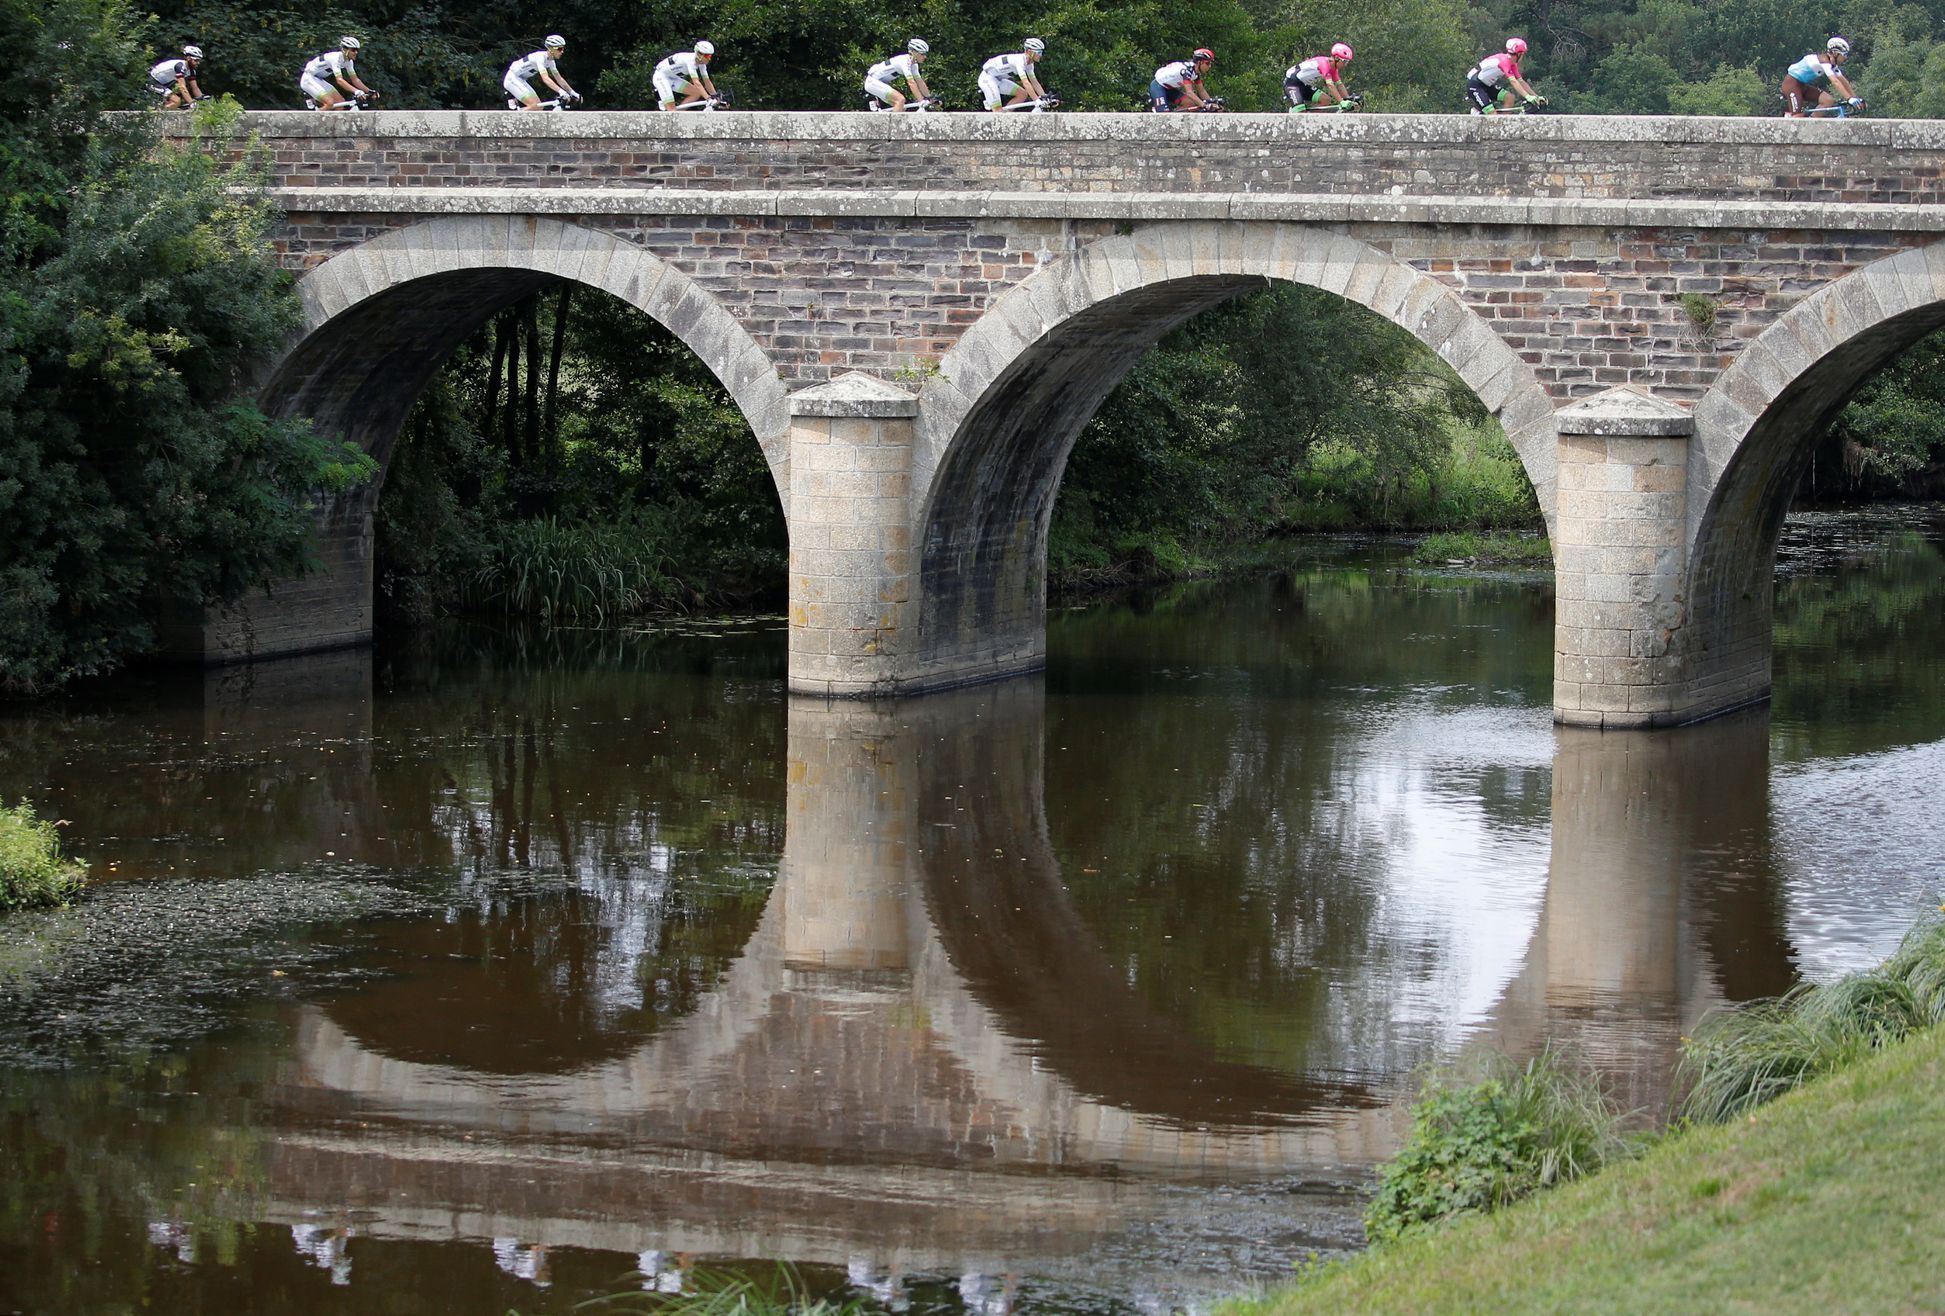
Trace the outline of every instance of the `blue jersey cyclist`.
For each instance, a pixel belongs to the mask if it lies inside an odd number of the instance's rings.
[[[1150,107],[1153,113],[1188,112],[1201,110],[1210,100],[1204,84],[1204,78],[1214,59],[1214,53],[1208,48],[1197,48],[1189,60],[1172,62],[1156,70],[1149,89]]]
[[[1833,36],[1827,41],[1824,53],[1808,53],[1790,66],[1781,87],[1786,104],[1785,117],[1806,117],[1811,108],[1834,106],[1839,100],[1858,101],[1854,89],[1842,71],[1850,52],[1850,43],[1842,36]]]

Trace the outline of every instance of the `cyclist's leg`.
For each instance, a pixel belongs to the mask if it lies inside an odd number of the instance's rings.
[[[658,107],[663,110],[672,110],[679,96],[683,84],[665,76],[658,72],[652,76],[652,81],[657,94]]]
[[[978,77],[978,85],[982,95],[982,101],[987,111],[996,112],[1000,110],[1007,94],[1016,89],[1016,85],[1009,80],[1003,80],[983,72]]]
[[[867,94],[886,104],[895,112],[905,108],[906,98],[903,94],[886,82],[876,79],[865,79],[864,86]]]
[[[307,74],[300,78],[300,88],[316,105],[319,110],[330,110],[346,104],[345,99],[337,89]]]
[[[1157,80],[1152,80],[1148,91],[1151,113],[1169,113],[1175,108],[1176,96],[1171,94],[1171,90]]]
[[[1496,98],[1496,92],[1476,76],[1469,76],[1467,83],[1467,99],[1474,114],[1490,113]]]
[[[509,74],[503,78],[503,88],[514,101],[524,110],[538,110],[541,100],[528,80]]]

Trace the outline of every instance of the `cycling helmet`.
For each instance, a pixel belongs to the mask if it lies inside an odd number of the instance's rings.
[[[346,35],[341,39],[340,48],[342,49],[355,51],[361,49],[361,42],[354,36]]]
[[[712,43],[706,40],[702,40],[697,42],[694,49],[694,53],[699,56],[712,56],[715,52],[715,48]]]
[[[182,55],[188,59],[199,60],[204,59],[204,53],[200,47],[193,45],[185,45],[182,50]]]
[[[1214,52],[1208,48],[1198,48],[1193,51],[1192,60],[1214,62],[1215,58]]]
[[[544,47],[548,49],[564,49],[567,43],[564,37],[557,34],[549,34],[544,41]]]
[[[1829,53],[1847,55],[1851,49],[1850,43],[1844,38],[1840,36],[1833,36],[1826,42],[1826,48]]]
[[[1528,50],[1528,44],[1523,38],[1513,37],[1507,40],[1505,47],[1507,53],[1516,56],[1524,55]]]
[[[929,54],[930,46],[925,40],[915,37],[908,41],[907,49],[909,53],[916,55],[924,55]]]
[[[1338,60],[1347,62],[1352,60],[1354,56],[1353,48],[1346,43],[1338,42],[1333,45],[1330,52],[1332,58]]]
[[[1039,54],[1045,51],[1045,42],[1038,38],[1030,37],[1024,41],[1023,49],[1029,53]]]

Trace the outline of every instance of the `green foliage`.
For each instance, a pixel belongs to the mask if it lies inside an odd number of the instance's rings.
[[[1697,1122],[1716,1123],[1734,1119],[1818,1076],[1839,1071],[1921,1029],[1945,1019],[1945,920],[1931,919],[1912,929],[1891,959],[1877,969],[1849,975],[1833,983],[1803,986],[1777,999],[1715,1014],[1685,1045],[1681,1068],[1688,1088],[1681,1112]]]
[[[82,889],[86,875],[86,865],[63,857],[56,823],[38,819],[29,806],[24,803],[13,807],[0,806],[0,914],[22,909],[65,905]]]
[[[274,213],[264,199],[259,163],[225,164],[220,157],[238,118],[234,105],[206,107],[188,147],[164,147],[143,118],[103,119],[98,107],[115,103],[136,55],[134,26],[114,0],[60,0],[52,8],[0,0],[0,38],[24,66],[0,138],[0,421],[0,662],[0,690],[17,693],[50,689],[72,676],[105,671],[147,646],[157,598],[198,606],[303,570],[316,498],[369,477],[365,457],[234,401],[258,355],[280,343],[297,321],[296,301],[269,245]]]
[[[668,572],[669,561],[659,527],[644,519],[628,523],[565,523],[546,517],[513,524],[497,537],[468,585],[467,602],[476,609],[555,619],[611,620],[629,616],[678,595],[679,583]]]
[[[1428,535],[1413,547],[1413,561],[1424,564],[1445,564],[1455,562],[1482,565],[1552,566],[1551,547],[1544,537],[1501,533],[1483,535],[1472,532],[1447,532]]]
[[[1547,1050],[1520,1068],[1498,1059],[1486,1077],[1470,1082],[1432,1081],[1414,1107],[1412,1129],[1404,1149],[1383,1168],[1380,1186],[1366,1214],[1366,1229],[1373,1243],[1387,1243],[1412,1229],[1463,1214],[1497,1209],[1543,1188],[1589,1174],[1632,1153],[1634,1144],[1620,1132],[1621,1116],[1591,1073],[1569,1067],[1558,1054]]]
[[[1701,294],[1683,293],[1677,299],[1685,317],[1698,334],[1707,335],[1715,325],[1719,309],[1716,301]]]
[[[1879,498],[1935,498],[1945,494],[1945,332],[1925,338],[1893,360],[1858,389],[1821,438],[1801,495],[1813,501]]]

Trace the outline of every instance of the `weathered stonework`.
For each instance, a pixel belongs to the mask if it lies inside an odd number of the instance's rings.
[[[1194,313],[1267,280],[1319,286],[1405,327],[1448,361],[1505,426],[1537,491],[1561,560],[1556,705],[1561,719],[1613,726],[1687,721],[1766,695],[1773,544],[1812,429],[1874,365],[1945,322],[1944,124],[1607,118],[1500,121],[1466,117],[651,115],[445,113],[250,116],[273,161],[272,191],[288,212],[278,240],[306,303],[306,327],[264,387],[266,404],[351,436],[386,461],[407,408],[453,345],[501,306],[561,278],[609,291],[670,327],[720,376],[763,444],[792,533],[792,685],[829,694],[915,690],[1028,670],[1043,660],[1045,529],[1068,449],[1100,400],[1159,336]],[[369,635],[369,496],[326,544],[326,568],[292,609],[262,601],[193,647],[210,656],[248,657]],[[815,391],[848,373],[914,382],[880,411],[844,409]],[[1569,404],[1614,408],[1623,387],[1659,406],[1661,431],[1588,427]]]

